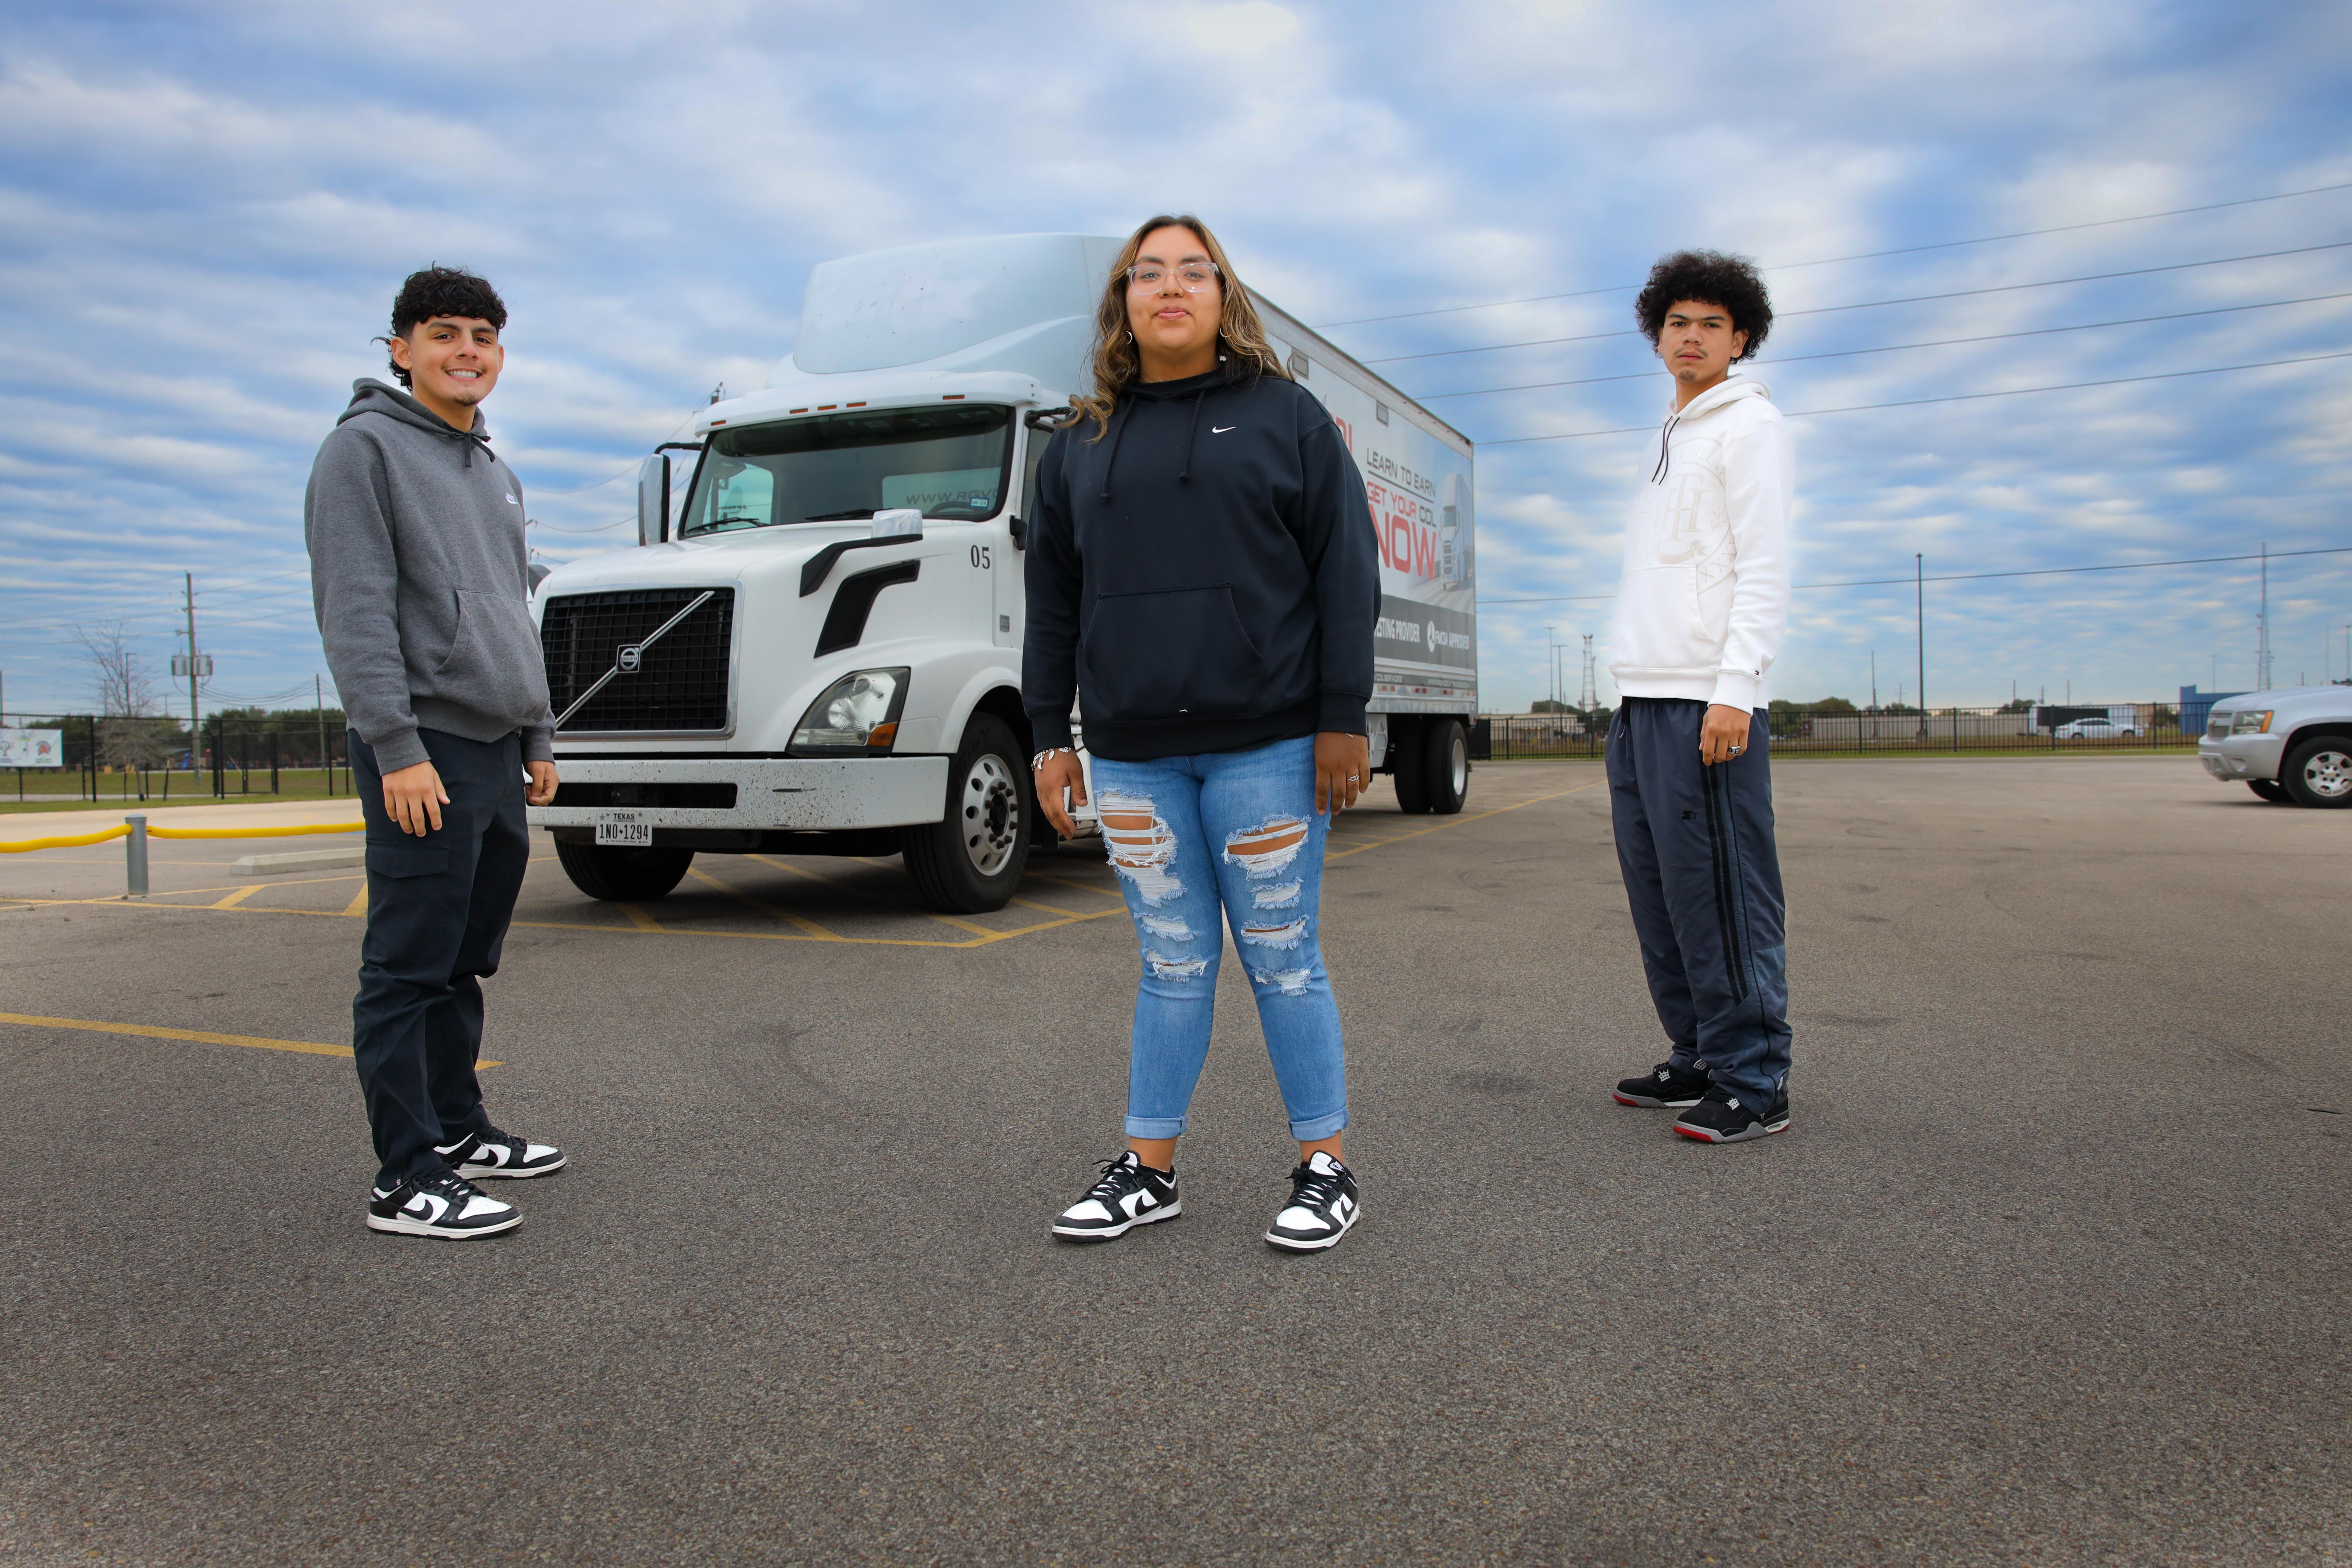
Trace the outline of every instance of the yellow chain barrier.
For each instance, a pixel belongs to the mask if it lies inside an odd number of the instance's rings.
[[[130,830],[126,825],[87,835],[68,837],[57,837],[20,841],[0,842],[0,853],[14,853],[45,849],[90,846],[127,836]]]
[[[342,824],[230,829],[174,829],[151,826],[146,829],[150,837],[189,839],[240,838],[352,833],[364,830],[363,821]],[[43,849],[84,847],[103,843],[128,836],[131,828],[125,824],[87,835],[57,837],[0,843],[0,853],[18,853]]]

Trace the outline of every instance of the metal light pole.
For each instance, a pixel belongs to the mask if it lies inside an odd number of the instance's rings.
[[[1924,552],[1915,552],[1915,609],[1917,642],[1917,657],[1920,721],[1918,735],[1923,740],[1927,738],[1928,731],[1924,678]]]
[[[314,671],[314,713],[317,720],[320,758],[323,778],[326,782],[326,795],[332,796],[331,772],[329,767],[323,714],[323,690],[322,675]]]
[[[2271,667],[2272,659],[2270,623],[2267,611],[2267,544],[2264,541],[2261,546],[2261,594],[2258,618],[2258,643],[2256,678],[2258,689],[2268,691],[2272,685]]]

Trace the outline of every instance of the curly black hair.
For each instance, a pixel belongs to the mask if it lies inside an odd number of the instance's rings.
[[[1682,251],[1661,258],[1653,268],[1633,308],[1648,342],[1655,346],[1670,309],[1680,300],[1717,306],[1730,314],[1733,331],[1748,334],[1744,351],[1737,359],[1753,359],[1764,342],[1773,317],[1769,296],[1752,260],[1715,251]]]
[[[495,329],[504,330],[509,315],[500,297],[487,280],[465,269],[442,267],[436,264],[411,274],[403,283],[392,307],[392,336],[403,337],[416,325],[439,316],[488,320]],[[413,385],[411,374],[394,362],[391,372],[404,387]]]

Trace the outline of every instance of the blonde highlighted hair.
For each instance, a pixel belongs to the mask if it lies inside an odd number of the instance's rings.
[[[1266,374],[1291,379],[1268,341],[1258,313],[1217,239],[1201,220],[1190,215],[1162,215],[1148,219],[1136,229],[1116,258],[1099,305],[1091,362],[1096,384],[1091,393],[1072,398],[1075,417],[1095,421],[1094,441],[1102,438],[1118,401],[1139,373],[1139,360],[1128,317],[1129,274],[1147,237],[1157,229],[1177,226],[1193,234],[1216,268],[1221,299],[1217,347],[1231,374],[1240,377]]]

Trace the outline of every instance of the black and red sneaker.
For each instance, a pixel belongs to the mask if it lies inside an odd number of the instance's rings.
[[[1790,1104],[1784,1087],[1769,1108],[1759,1109],[1731,1091],[1719,1087],[1711,1087],[1698,1103],[1675,1120],[1672,1131],[1685,1137],[1712,1143],[1726,1143],[1767,1136],[1785,1131],[1790,1123]]]
[[[1711,1076],[1702,1068],[1695,1071],[1679,1069],[1670,1061],[1658,1064],[1649,1074],[1620,1080],[1612,1096],[1621,1105],[1641,1108],[1680,1108],[1696,1105],[1712,1083]]]

